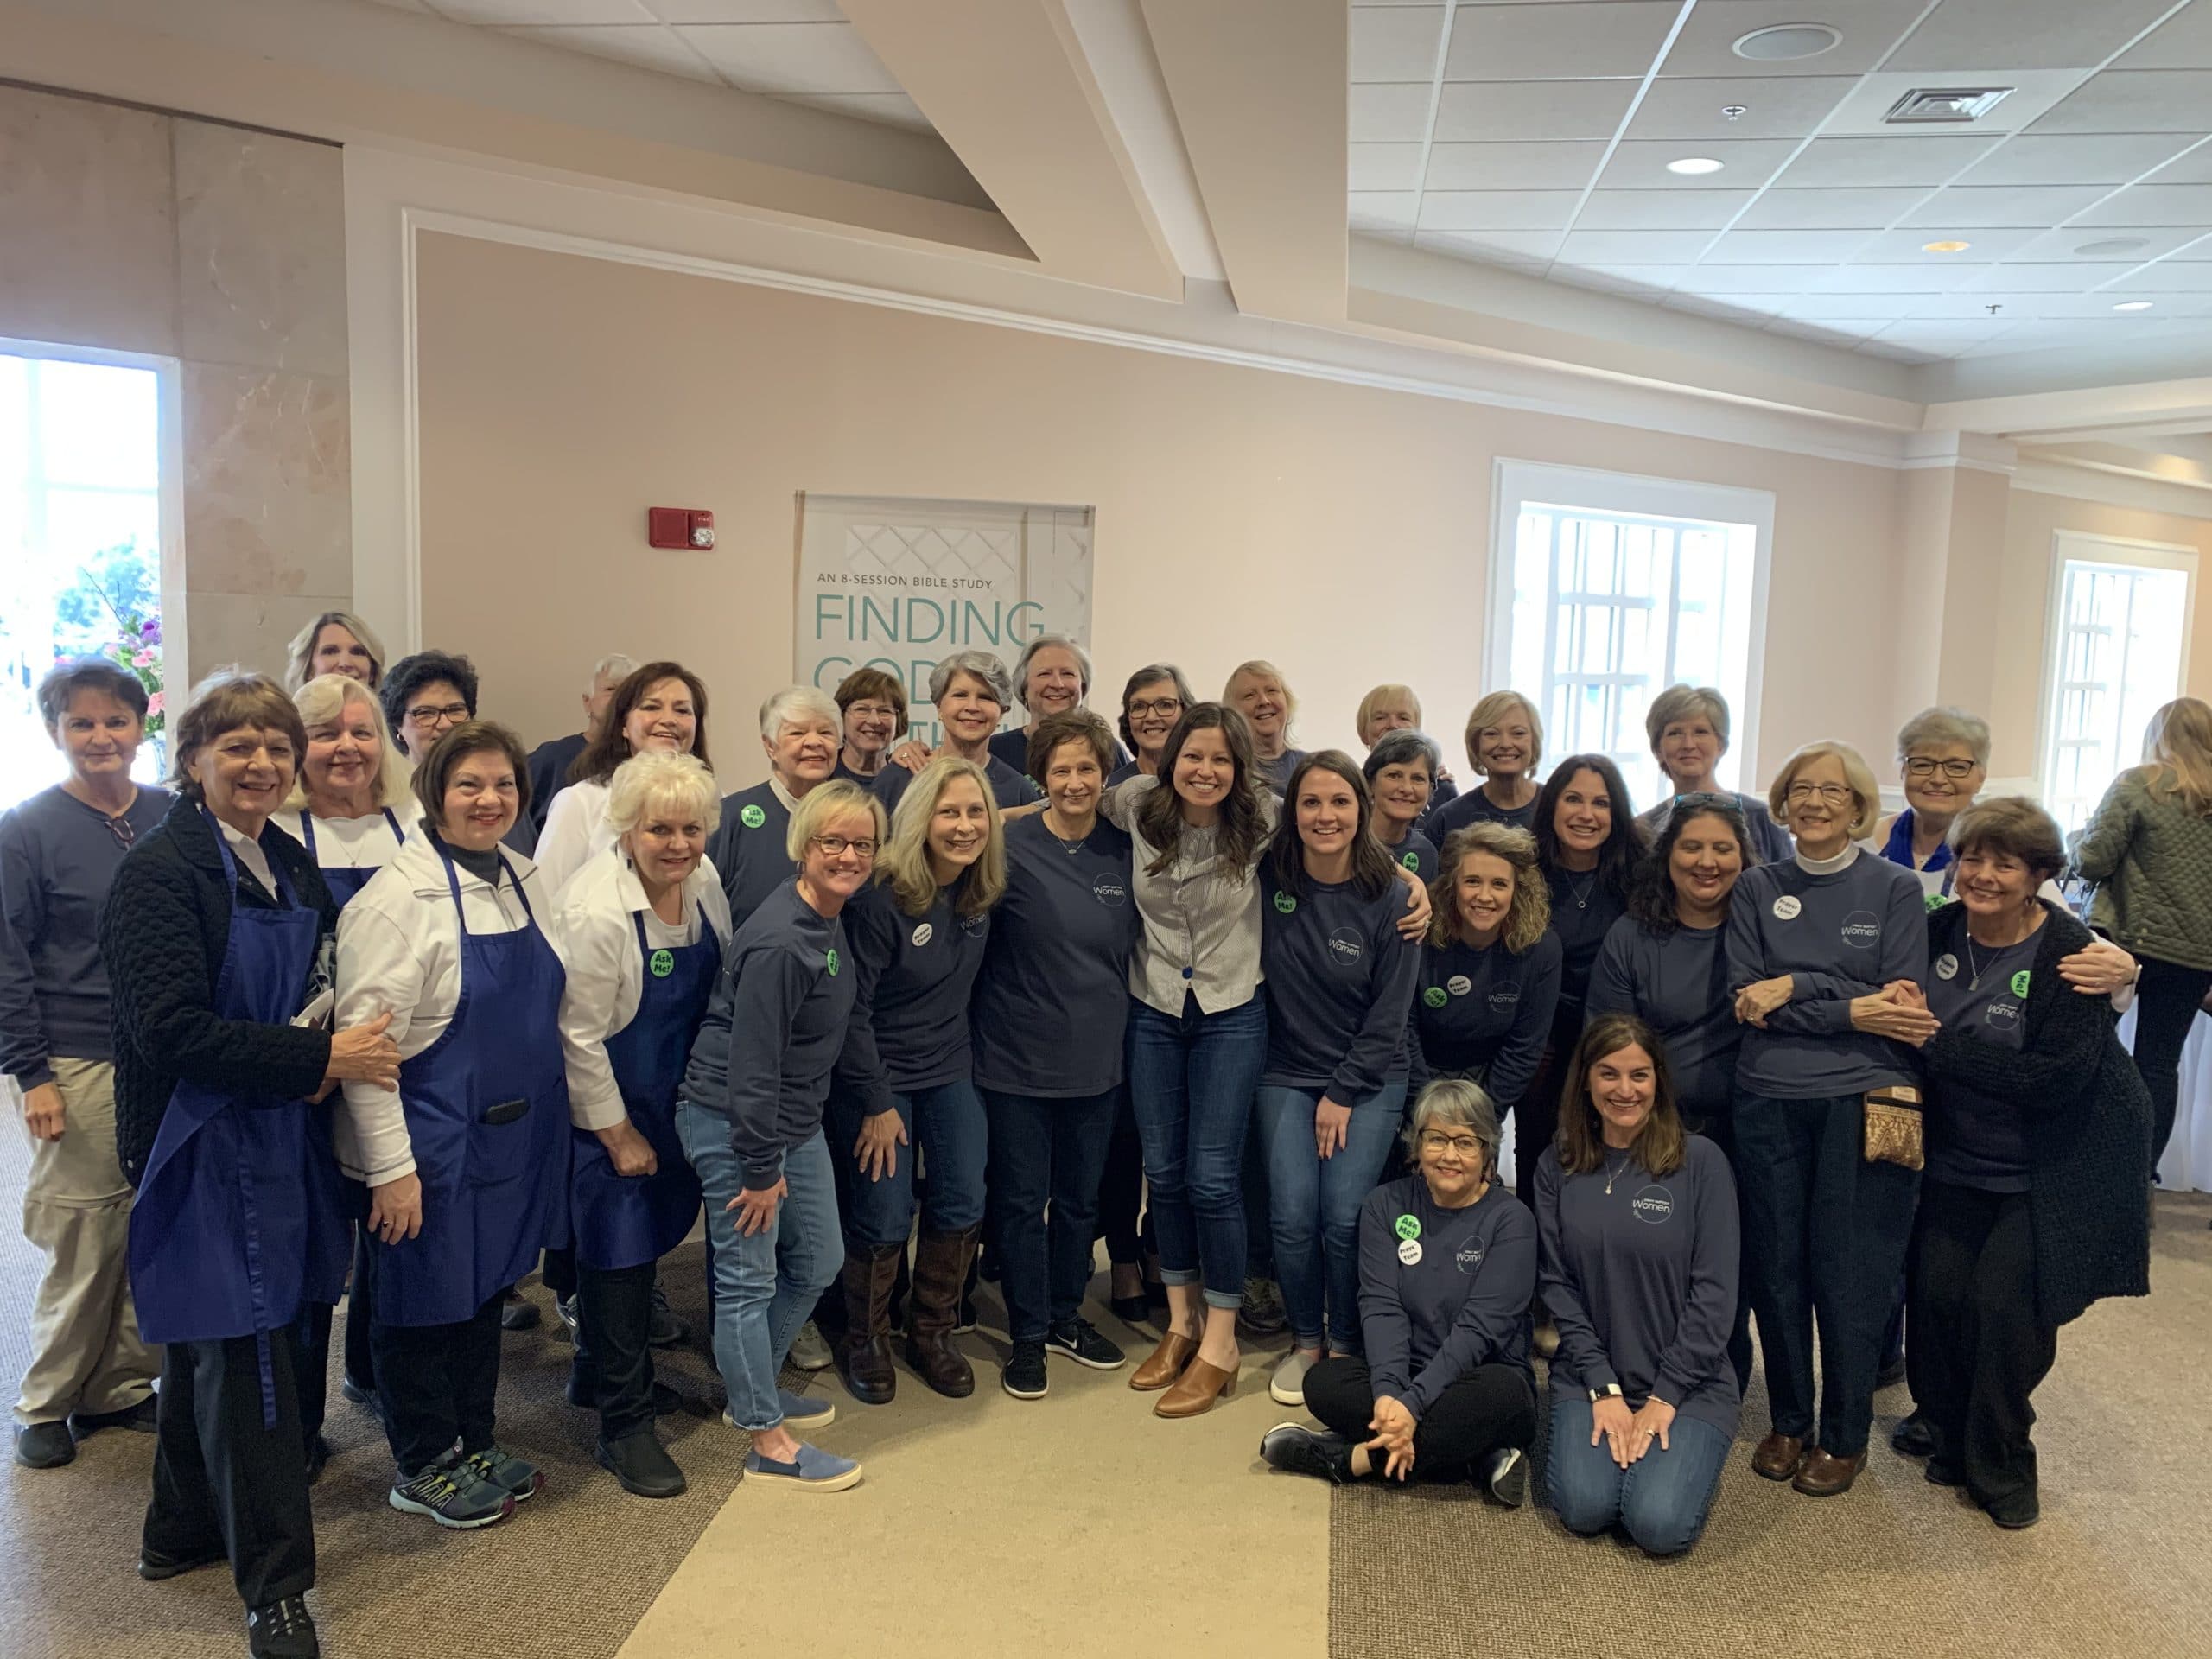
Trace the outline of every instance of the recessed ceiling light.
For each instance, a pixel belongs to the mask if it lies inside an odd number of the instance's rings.
[[[1738,57],[1757,61],[1785,61],[1811,58],[1833,48],[1843,40],[1840,29],[1819,23],[1792,23],[1758,29],[1735,41],[1732,50]]]
[[[2141,251],[2148,246],[2147,238],[2120,237],[2094,240],[2077,245],[2074,251],[2076,255],[2092,257],[2116,257]]]
[[[1716,158],[1691,156],[1680,158],[1666,163],[1666,170],[1677,175],[1709,175],[1723,169],[1724,163]]]
[[[2140,312],[2152,308],[2154,302],[2145,300],[2138,300],[2116,303],[2112,308],[2117,312]]]
[[[1942,254],[1955,253],[1967,251],[1972,245],[1968,241],[1954,239],[1934,241],[1923,245],[1923,251]]]

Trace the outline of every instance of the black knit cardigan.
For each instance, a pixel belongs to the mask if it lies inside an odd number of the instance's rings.
[[[2105,1297],[2147,1295],[2149,1289],[2150,1102],[2133,1060],[2118,1039],[2109,999],[2077,993],[2059,976],[2057,963],[2090,943],[2090,932],[2069,912],[2047,902],[2024,1011],[2023,1046],[2016,1051],[1946,1027],[1921,1051],[1932,1084],[1929,1110],[1941,1114],[1946,1082],[1967,1085],[1988,1096],[2018,1103],[2023,1116],[2028,1160],[2037,1311],[2048,1327],[2060,1327]],[[1966,906],[1954,901],[1929,917],[1930,958],[1965,954]]]

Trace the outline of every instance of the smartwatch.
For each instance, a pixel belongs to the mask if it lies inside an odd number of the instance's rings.
[[[1624,1392],[1618,1382],[1610,1382],[1600,1388],[1594,1388],[1588,1390],[1589,1402],[1594,1405],[1603,1400],[1610,1398],[1624,1398]]]

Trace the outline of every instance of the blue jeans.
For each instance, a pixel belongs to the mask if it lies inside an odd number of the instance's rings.
[[[1362,1205],[1376,1185],[1402,1125],[1407,1084],[1401,1079],[1348,1104],[1352,1108],[1344,1145],[1325,1161],[1316,1149],[1315,1112],[1325,1091],[1263,1084],[1255,1105],[1270,1188],[1270,1226],[1278,1280],[1294,1343],[1302,1349],[1327,1345],[1334,1354],[1363,1354],[1358,1303],[1358,1224]]]
[[[1883,1341],[1912,1231],[1920,1175],[1895,1163],[1869,1163],[1864,1157],[1862,1096],[1783,1101],[1739,1091],[1734,1114],[1744,1258],[1748,1268],[1774,1430],[1843,1458],[1866,1451]],[[1821,1384],[1817,1421],[1815,1414],[1814,1341],[1817,1319]]]
[[[990,1234],[999,1262],[1011,1341],[1043,1341],[1049,1327],[1076,1318],[1090,1279],[1101,1185],[1122,1088],[1090,1096],[1044,1098],[981,1090],[989,1121]]]
[[[836,1145],[836,1156],[846,1160],[847,1230],[852,1243],[859,1248],[905,1246],[912,1230],[916,1210],[914,1175],[917,1160],[925,1154],[929,1170],[921,1203],[925,1230],[953,1235],[979,1226],[984,1218],[988,1122],[982,1102],[971,1083],[965,1080],[893,1096],[894,1107],[907,1131],[908,1145],[899,1147],[893,1173],[872,1180],[854,1163],[852,1151],[865,1116],[856,1099],[833,1092],[824,1128]]]
[[[1669,1446],[1662,1450],[1655,1439],[1646,1454],[1624,1471],[1615,1464],[1607,1443],[1592,1446],[1592,1406],[1586,1400],[1554,1398],[1547,1472],[1550,1502],[1566,1527],[1579,1535],[1595,1535],[1619,1523],[1639,1547],[1654,1556],[1681,1554],[1694,1546],[1703,1531],[1732,1440],[1710,1423],[1678,1416],[1669,1429]]]
[[[1180,1015],[1166,1015],[1138,1001],[1133,1003],[1128,1037],[1129,1088],[1142,1146],[1164,1283],[1200,1284],[1208,1306],[1239,1308],[1247,1268],[1247,1234],[1239,1168],[1254,1096],[1266,1054],[1268,1017],[1263,997],[1210,1015],[1200,1012],[1194,995],[1187,995]]]
[[[743,1168],[731,1147],[728,1120],[679,1100],[675,1121],[685,1153],[702,1184],[711,1251],[715,1357],[728,1396],[730,1414],[741,1427],[757,1433],[776,1427],[784,1421],[776,1382],[794,1338],[823,1291],[838,1280],[844,1260],[828,1146],[821,1131],[786,1150],[783,1169],[788,1192],[772,1225],[749,1237],[739,1233],[727,1207],[743,1187]]]

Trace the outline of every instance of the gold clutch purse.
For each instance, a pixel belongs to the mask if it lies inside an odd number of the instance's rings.
[[[1886,1085],[1868,1092],[1864,1098],[1864,1154],[1866,1162],[1890,1162],[1916,1172],[1925,1166],[1920,1091],[1910,1085]]]

